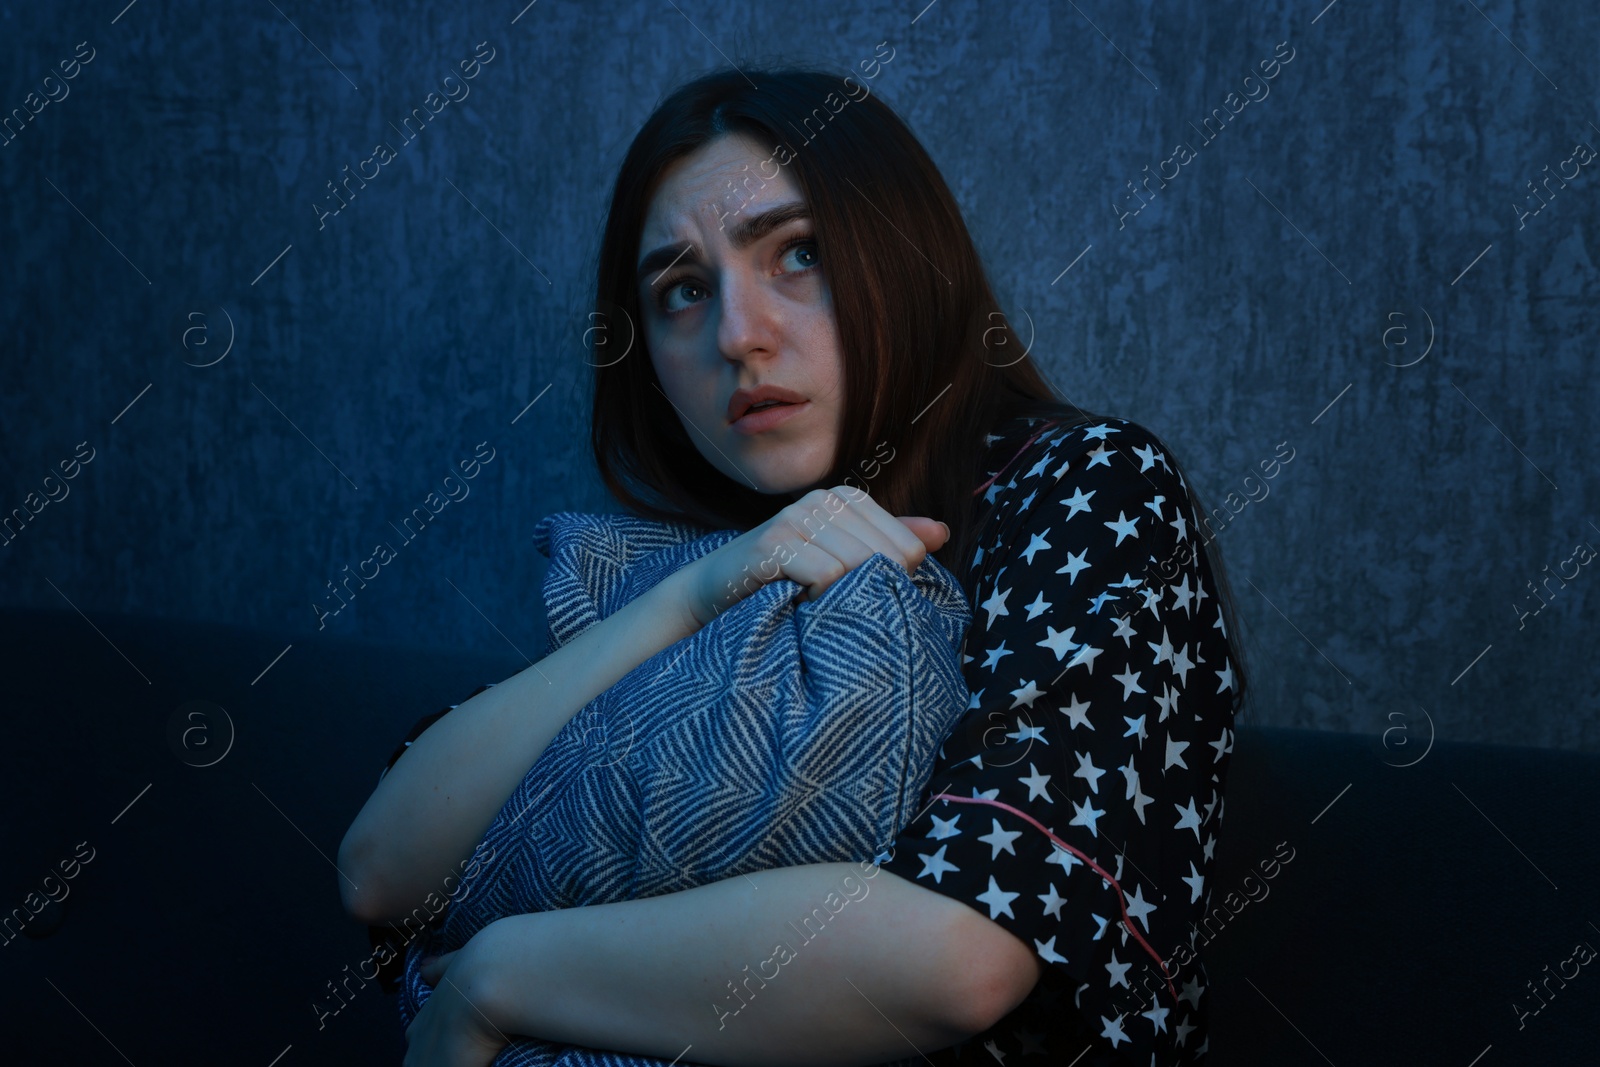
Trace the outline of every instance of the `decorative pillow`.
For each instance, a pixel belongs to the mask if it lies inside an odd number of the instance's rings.
[[[913,574],[878,552],[810,602],[796,602],[804,587],[784,577],[766,584],[697,632],[652,656],[590,702],[555,736],[486,830],[483,860],[437,923],[409,945],[399,1009],[407,1027],[432,991],[419,977],[420,957],[459,949],[482,927],[503,916],[654,896],[764,869],[812,863],[880,858],[906,821],[930,776],[938,748],[969,705],[959,657],[971,610],[956,578],[930,555]],[[738,534],[627,516],[559,512],[540,520],[533,542],[551,561],[544,582],[550,649],[557,649],[682,566],[737,538]],[[667,1062],[518,1037],[493,1060],[494,1067],[667,1067]]]

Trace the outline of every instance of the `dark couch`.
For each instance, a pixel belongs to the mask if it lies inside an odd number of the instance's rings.
[[[451,653],[102,615],[0,611],[6,762],[0,901],[6,914],[43,890],[67,895],[0,947],[0,1062],[25,1065],[400,1063],[404,1046],[392,998],[350,976],[371,953],[365,928],[342,913],[332,856],[396,742],[416,719],[524,666],[515,652]],[[1426,729],[1412,723],[1403,739],[1245,726],[1238,729],[1206,937],[1214,992],[1213,1064],[1572,1064],[1597,1062],[1598,967],[1569,962],[1579,941],[1600,950],[1600,856],[1595,844],[1596,755],[1435,741],[1425,755]],[[319,1018],[335,1001],[329,986],[345,981],[344,1008]],[[1530,982],[1550,990],[1535,1001]]]

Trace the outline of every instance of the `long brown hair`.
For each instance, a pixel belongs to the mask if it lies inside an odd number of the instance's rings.
[[[980,523],[983,437],[1011,417],[1039,415],[1072,424],[1101,417],[1066,401],[1045,378],[1002,312],[957,203],[925,148],[897,115],[855,78],[805,68],[718,69],[673,89],[641,126],[619,167],[598,255],[592,336],[594,379],[591,445],[601,478],[616,499],[635,514],[712,529],[752,529],[790,502],[786,495],[762,493],[721,473],[700,454],[662,391],[648,353],[639,353],[643,316],[634,274],[643,224],[660,177],[670,165],[720,136],[740,133],[773,152],[786,145],[790,172],[811,210],[815,243],[830,293],[842,350],[845,414],[832,468],[819,485],[861,484],[886,512],[942,519],[952,535],[934,557],[965,583]],[[1236,633],[1224,576],[1217,570],[1230,637]],[[1243,663],[1235,671],[1243,697]]]

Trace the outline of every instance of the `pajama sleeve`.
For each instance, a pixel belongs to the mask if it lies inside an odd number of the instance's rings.
[[[1232,734],[1235,690],[1231,647],[1184,480],[1163,443],[1139,424],[1112,418],[1041,435],[1009,466],[1009,481],[990,490],[996,500],[974,563],[978,580],[962,666],[972,695],[968,711],[944,744],[918,811],[896,840],[882,868],[968,905],[1014,934],[1047,965],[1045,986],[1077,992],[1045,1013],[1019,1005],[1017,1020],[1075,1015],[1072,1026],[1110,1058],[1088,1062],[1187,1063],[1204,1041],[1204,969],[1193,952],[1190,929],[1204,915]],[[1009,1015],[979,1042],[993,1054],[1044,1053],[1044,1036],[1008,1023]],[[1071,1058],[1084,1050],[1084,1039],[1049,1052]]]

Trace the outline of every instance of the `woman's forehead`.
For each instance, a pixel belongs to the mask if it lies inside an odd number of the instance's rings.
[[[772,153],[746,135],[732,134],[717,138],[669,166],[657,182],[645,215],[640,241],[640,250],[673,240],[694,239],[688,230],[704,228],[716,230],[742,213],[803,197],[793,178],[773,161]]]

